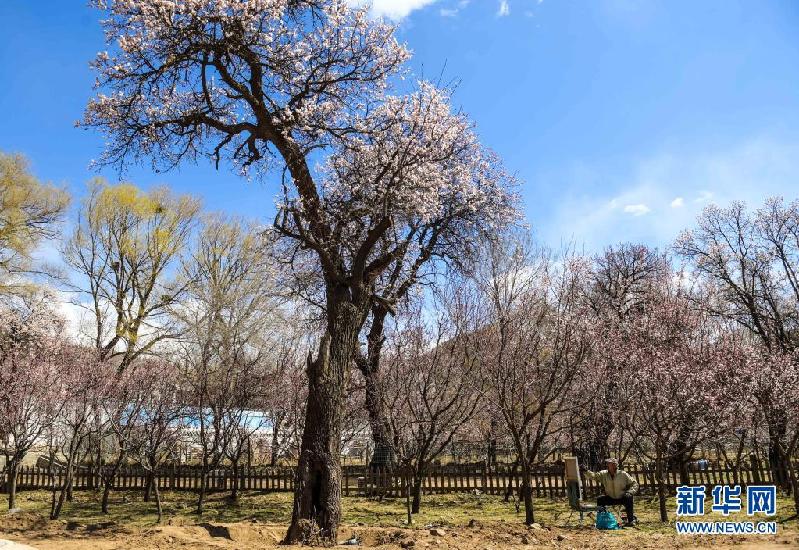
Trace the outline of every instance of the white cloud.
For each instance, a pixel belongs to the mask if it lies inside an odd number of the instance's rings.
[[[714,194],[712,192],[705,190],[699,192],[699,196],[696,197],[693,202],[696,203],[701,203],[710,202],[713,198]]]
[[[456,17],[459,13],[459,12],[465,8],[470,4],[471,0],[459,0],[455,6],[447,8],[441,8],[439,11],[440,16],[445,17]]]
[[[349,0],[350,4],[358,6],[366,5],[371,3],[371,8],[370,13],[376,17],[384,17],[391,20],[398,21],[408,16],[412,11],[420,9],[438,1],[439,0],[370,0]]]
[[[733,200],[742,200],[752,208],[759,207],[769,196],[782,195],[787,201],[799,198],[796,183],[799,179],[799,142],[780,142],[764,138],[748,140],[723,150],[666,152],[632,162],[629,171],[620,173],[615,169],[577,164],[565,172],[556,174],[547,185],[558,190],[554,198],[558,206],[552,216],[532,218],[531,222],[538,226],[543,241],[554,244],[566,239],[585,246],[587,250],[598,250],[610,244],[621,242],[641,242],[664,248],[669,247],[682,229],[693,227],[704,206],[712,202],[724,206]],[[650,215],[637,215],[624,209],[645,204],[651,211]],[[676,197],[682,199],[682,207],[672,207]]]
[[[623,209],[625,213],[629,213],[635,216],[641,216],[648,213],[652,210],[645,204],[639,203],[641,204],[631,204],[625,205],[624,209]]]
[[[679,208],[684,206],[684,198],[682,197],[677,197],[673,200],[672,200],[670,204],[672,208]]]
[[[501,0],[499,6],[498,13],[497,11],[497,16],[500,17],[508,16],[510,13],[510,8],[508,0]]]

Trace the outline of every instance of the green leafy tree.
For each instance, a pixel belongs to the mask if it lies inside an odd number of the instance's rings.
[[[88,197],[84,200],[74,232],[65,245],[64,255],[67,261],[81,276],[80,291],[89,298],[84,305],[90,310],[93,321],[92,337],[94,345],[104,360],[113,359],[119,362],[118,369],[123,370],[142,354],[149,353],[157,343],[176,335],[176,329],[167,313],[186,291],[188,281],[175,275],[179,253],[188,245],[200,208],[199,200],[186,195],[175,195],[162,187],[146,192],[129,183],[111,185],[98,179],[90,185]]]
[[[28,273],[35,269],[31,257],[32,253],[44,239],[53,238],[57,232],[56,224],[62,216],[69,202],[68,194],[64,190],[41,182],[31,174],[27,158],[18,154],[7,154],[0,152],[0,294],[16,294],[29,288],[28,284],[20,280],[16,275]]]

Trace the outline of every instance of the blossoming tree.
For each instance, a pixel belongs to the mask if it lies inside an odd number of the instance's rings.
[[[632,442],[639,455],[654,462],[661,521],[667,521],[666,499],[668,494],[666,472],[674,458],[687,456],[701,443],[709,439],[723,423],[727,408],[722,386],[717,376],[726,366],[713,325],[706,316],[696,310],[678,285],[671,284],[651,290],[655,294],[648,299],[643,311],[617,328],[605,343],[620,357],[624,358],[618,391],[625,409],[626,424]]]
[[[294,511],[287,541],[301,540],[312,526],[319,529],[323,538],[334,539],[340,516],[340,479],[339,450],[345,375],[355,356],[358,335],[376,296],[375,285],[386,270],[403,258],[424,263],[431,257],[420,252],[439,237],[431,228],[444,217],[453,215],[465,226],[485,221],[480,214],[505,211],[492,206],[507,204],[497,161],[481,149],[467,117],[450,109],[448,94],[427,83],[409,95],[390,96],[386,88],[410,54],[396,40],[391,26],[368,19],[365,9],[355,10],[340,0],[202,0],[170,1],[121,0],[97,3],[109,14],[104,24],[113,52],[99,54],[95,62],[101,92],[88,104],[83,125],[100,128],[110,138],[102,162],[118,165],[148,157],[159,170],[204,157],[261,175],[281,173],[282,185],[275,228],[301,251],[311,251],[321,276],[325,325],[316,356],[308,364],[309,394],[297,479]]]
[[[418,301],[400,312],[396,327],[389,332],[385,363],[380,379],[383,390],[381,394],[391,427],[398,461],[403,468],[411,498],[409,516],[419,512],[422,494],[422,484],[434,460],[438,459],[467,428],[476,414],[482,399],[478,373],[479,361],[468,335],[475,331],[479,320],[474,293],[466,284],[458,288],[447,288],[427,300],[435,312],[433,320],[425,319],[426,311]]]
[[[16,484],[19,465],[29,451],[53,424],[62,406],[58,371],[65,356],[68,352],[65,342],[60,336],[64,322],[42,303],[35,301],[16,308],[0,307],[0,410],[0,443],[8,460],[5,467],[8,484],[8,502],[10,510],[16,507]]]

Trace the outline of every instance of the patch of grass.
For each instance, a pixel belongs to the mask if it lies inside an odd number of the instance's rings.
[[[277,523],[286,521],[290,518],[292,506],[291,493],[277,493],[243,492],[237,501],[230,501],[228,493],[213,493],[207,496],[202,517],[196,515],[197,494],[188,491],[162,492],[163,521],[173,520],[179,523],[192,523],[200,521],[234,522],[252,520]],[[136,527],[152,526],[157,523],[156,505],[154,499],[144,503],[142,491],[120,491],[112,493],[108,514],[102,514],[100,510],[101,491],[76,491],[72,502],[66,502],[60,519],[88,524],[103,522],[114,522],[121,525]],[[18,497],[18,505],[24,510],[44,516],[49,515],[51,494],[44,491],[22,492]]]
[[[196,496],[193,492],[167,492],[163,493],[164,522],[187,524],[206,522],[231,523],[254,520],[260,522],[289,524],[292,507],[292,495],[288,493],[271,493],[249,491],[241,493],[237,502],[230,501],[227,493],[215,493],[208,496],[205,512],[201,518],[195,514]],[[524,520],[523,506],[518,513],[512,501],[507,503],[499,496],[466,494],[424,495],[420,514],[414,516],[414,526],[463,526],[473,519],[480,522],[521,524]],[[62,520],[88,525],[113,521],[121,527],[148,527],[156,525],[155,502],[143,502],[141,491],[112,493],[109,514],[100,513],[100,493],[93,491],[77,491],[73,502],[65,504]],[[345,497],[343,501],[343,524],[394,527],[404,526],[406,521],[405,499],[385,499],[381,501],[359,497]],[[668,502],[669,524],[660,524],[657,499],[639,496],[636,500],[636,514],[639,519],[638,530],[654,533],[674,534],[675,506],[673,498]],[[578,513],[572,514],[565,499],[540,498],[535,500],[536,519],[540,524],[567,527],[577,525]],[[50,494],[44,491],[20,492],[18,502],[22,509],[47,518],[50,504]],[[799,521],[795,520],[792,500],[780,496],[777,505],[778,515],[774,518],[756,517],[755,521],[768,519],[779,522],[781,531],[799,531]],[[696,519],[715,521],[751,521],[745,512],[732,514],[727,518],[712,512],[708,501],[706,517]],[[591,524],[591,518],[587,518],[586,523]]]

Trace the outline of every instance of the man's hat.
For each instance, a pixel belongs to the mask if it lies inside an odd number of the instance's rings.
[[[608,457],[610,458],[606,458],[604,462],[607,464],[613,464],[618,465],[618,463],[617,459]]]

